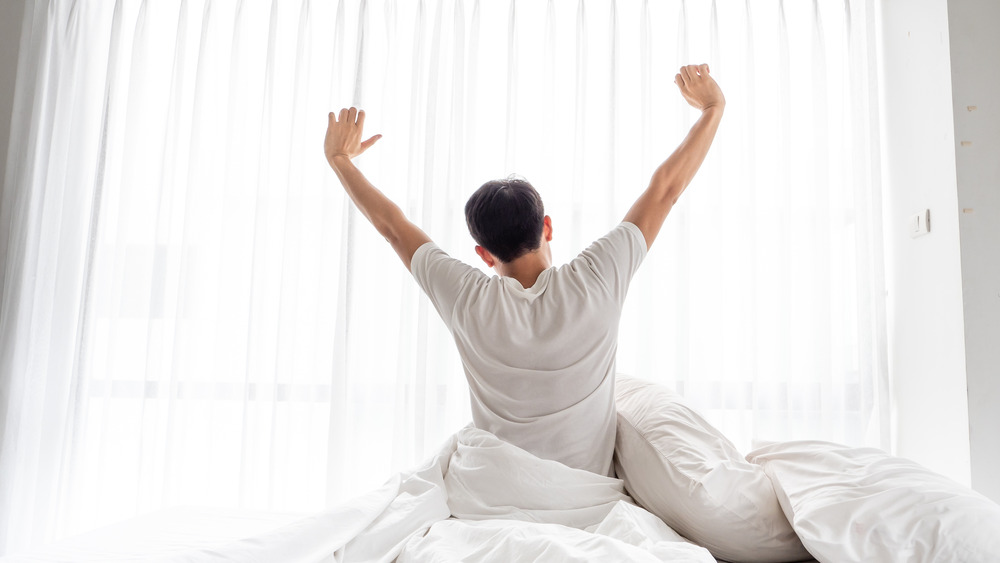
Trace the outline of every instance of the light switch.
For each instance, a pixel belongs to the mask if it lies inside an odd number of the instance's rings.
[[[928,233],[930,229],[929,223],[930,219],[930,212],[928,208],[911,216],[908,222],[908,229],[912,238],[918,237]]]

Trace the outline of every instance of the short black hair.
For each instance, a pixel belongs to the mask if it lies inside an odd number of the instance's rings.
[[[539,249],[544,222],[544,207],[540,196],[533,186],[523,178],[511,176],[505,179],[486,182],[470,197],[465,206],[466,222],[473,239],[502,262],[508,263],[527,253]]]

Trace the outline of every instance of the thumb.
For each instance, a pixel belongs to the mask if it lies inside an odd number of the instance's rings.
[[[382,136],[381,134],[378,134],[361,143],[360,148],[362,152],[366,150],[376,143],[375,142],[379,140]]]

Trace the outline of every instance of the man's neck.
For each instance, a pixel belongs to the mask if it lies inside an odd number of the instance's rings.
[[[498,262],[495,267],[498,274],[502,276],[514,278],[526,289],[533,286],[542,272],[551,267],[551,256],[542,249],[527,253],[516,259],[508,263],[502,263]]]

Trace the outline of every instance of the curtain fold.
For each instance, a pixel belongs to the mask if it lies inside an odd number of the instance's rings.
[[[659,163],[677,146],[696,117],[677,92],[672,78],[680,64],[708,62],[727,95],[726,118],[702,170],[673,211],[633,284],[621,322],[618,370],[674,386],[745,450],[765,441],[812,438],[888,447],[889,428],[872,0],[662,2],[419,0],[186,0],[182,2],[31,0],[23,24],[8,170],[0,200],[0,429],[0,552],[8,552],[161,507],[184,504],[309,511],[340,502],[416,462],[469,419],[468,392],[452,339],[395,255],[352,205],[321,155],[327,113],[352,104],[366,109],[368,133],[384,135],[358,162],[362,170],[448,253],[479,265],[464,223],[464,199],[484,181],[517,173],[536,184],[554,221],[554,261],[564,263],[620,221]]]

